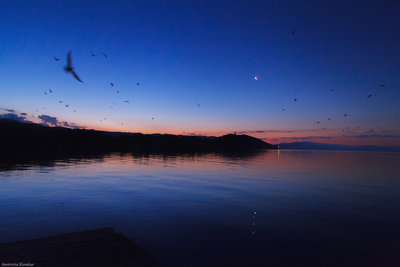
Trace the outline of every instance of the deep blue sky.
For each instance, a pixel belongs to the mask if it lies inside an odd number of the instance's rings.
[[[26,113],[30,121],[43,114],[91,128],[124,131],[212,134],[218,135],[233,131],[246,132],[274,143],[293,140],[310,140],[337,143],[400,144],[400,30],[400,5],[398,1],[1,1],[0,9],[0,107]],[[75,70],[84,82],[80,83],[63,71],[66,55],[71,49]],[[53,56],[60,57],[61,61],[55,62]],[[43,94],[50,88],[54,93]],[[369,93],[378,95],[368,99]],[[102,56],[102,51],[108,55],[107,59]],[[90,51],[98,55],[91,58]]]

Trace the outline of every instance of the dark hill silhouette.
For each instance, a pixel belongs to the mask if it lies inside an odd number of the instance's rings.
[[[44,155],[51,154],[62,155],[66,154],[118,152],[160,153],[181,152],[185,153],[198,152],[208,152],[235,153],[265,149],[272,149],[276,147],[256,138],[245,135],[236,135],[230,134],[220,137],[188,136],[164,134],[153,134],[153,135],[137,133],[108,132],[102,131],[78,129],[72,129],[60,127],[48,127],[31,123],[24,123],[7,119],[0,119],[0,151],[1,156],[27,154]]]

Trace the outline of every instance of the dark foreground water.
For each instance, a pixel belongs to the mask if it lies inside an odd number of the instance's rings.
[[[15,241],[109,226],[129,237],[165,266],[218,266],[315,265],[400,265],[400,153],[309,151],[295,151],[282,150],[262,153],[245,157],[213,155],[191,155],[169,156],[164,155],[140,156],[113,154],[98,158],[60,160],[16,165],[3,162],[0,167],[0,242]]]

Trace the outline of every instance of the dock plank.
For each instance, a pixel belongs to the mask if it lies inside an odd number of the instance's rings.
[[[0,244],[0,263],[29,263],[36,267],[39,266],[133,266],[158,266],[157,262],[132,241],[120,233],[116,233],[112,228],[102,228],[92,230],[42,238],[15,242],[10,243]]]

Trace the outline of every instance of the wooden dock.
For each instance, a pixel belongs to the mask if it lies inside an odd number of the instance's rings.
[[[101,228],[82,232],[71,233],[36,239],[0,244],[0,264],[3,266],[32,266],[36,267],[47,266],[108,266],[158,266],[157,262],[147,254],[133,242],[122,234],[115,233],[112,228]],[[18,265],[21,263],[26,265]]]

